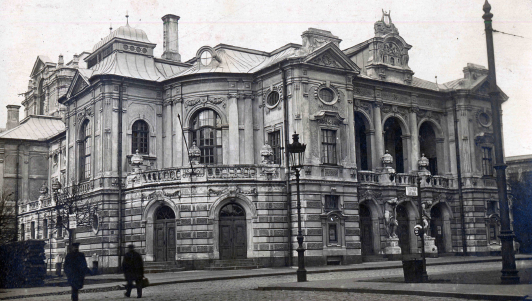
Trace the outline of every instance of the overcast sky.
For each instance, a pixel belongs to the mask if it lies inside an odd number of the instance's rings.
[[[208,0],[204,1],[128,0],[84,1],[48,0],[0,0],[0,128],[5,126],[6,104],[19,104],[24,99],[18,94],[26,91],[30,73],[38,55],[45,55],[56,62],[59,54],[63,54],[67,63],[74,54],[92,50],[93,45],[109,34],[110,25],[115,29],[125,24],[127,10],[130,25],[145,30],[150,41],[157,44],[155,54],[158,58],[162,53],[163,27],[161,17],[166,14],[179,14],[179,47],[183,62],[190,59],[201,46],[223,43],[266,51],[271,51],[289,43],[301,43],[301,33],[310,27],[329,30],[342,39],[340,48],[345,49],[374,36],[373,24],[383,16],[381,9],[390,10],[392,19],[402,37],[411,45],[409,65],[417,77],[424,79],[441,83],[464,77],[462,70],[468,62],[487,66],[487,60],[482,7],[484,0],[394,0],[327,1],[323,0]],[[532,0],[490,0],[496,30],[525,37],[524,38],[495,33],[495,53],[498,84],[510,99],[503,106],[506,156],[532,154],[532,110],[529,99],[532,83]]]

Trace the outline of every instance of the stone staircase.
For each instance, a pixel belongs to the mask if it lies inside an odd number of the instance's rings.
[[[167,262],[144,262],[144,272],[147,273],[156,273],[173,272],[182,271],[186,269],[183,267],[178,266],[177,262],[171,261]]]
[[[259,264],[253,259],[235,259],[233,260],[215,260],[213,264],[209,267],[204,268],[207,270],[228,270],[249,269],[255,269],[262,268],[263,266]]]

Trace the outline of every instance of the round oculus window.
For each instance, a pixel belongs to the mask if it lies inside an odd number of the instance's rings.
[[[489,127],[491,124],[491,120],[490,116],[486,113],[485,112],[481,112],[480,114],[479,112],[477,119],[478,117],[478,122],[484,127]]]
[[[212,55],[210,51],[203,51],[200,56],[200,60],[202,65],[206,66],[210,64],[212,60]]]
[[[268,107],[272,108],[276,106],[279,102],[280,96],[278,92],[276,91],[270,92],[267,98],[267,102],[266,103]]]
[[[335,100],[335,94],[331,89],[327,88],[323,88],[319,90],[318,95],[321,101],[327,104],[332,104]]]

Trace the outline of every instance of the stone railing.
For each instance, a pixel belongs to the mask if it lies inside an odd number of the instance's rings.
[[[453,180],[443,176],[433,176],[430,181],[432,187],[451,188],[452,188],[453,185],[452,184]]]
[[[149,184],[168,182],[181,182],[188,183],[196,181],[211,181],[243,179],[260,180],[282,180],[282,169],[277,165],[219,165],[215,166],[202,166],[191,168],[170,168],[166,169],[145,171],[138,173],[129,173],[127,180],[127,187],[136,187]]]
[[[372,171],[358,171],[358,175],[357,175],[359,183],[378,183],[379,181],[378,182],[379,175],[376,173]]]
[[[398,185],[405,185],[409,186],[417,184],[416,183],[416,176],[411,174],[401,173],[397,173],[395,179],[395,183]]]

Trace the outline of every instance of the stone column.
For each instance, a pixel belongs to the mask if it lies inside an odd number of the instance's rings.
[[[355,123],[354,116],[353,92],[353,87],[352,82],[353,76],[347,76],[347,81],[346,85],[348,120],[348,129],[347,133],[349,138],[346,140],[349,141],[352,139],[353,142],[356,141]],[[357,168],[356,147],[355,143],[349,143],[349,150],[348,148],[349,158],[348,167]]]
[[[381,116],[381,112],[382,102],[380,98],[380,91],[379,93],[379,97],[374,104],[373,116],[373,120],[375,129],[375,147],[376,155],[373,162],[373,168],[377,168],[381,167],[381,163],[379,162],[381,158],[384,154],[384,145],[383,130]]]
[[[164,145],[163,150],[164,155],[162,159],[164,168],[168,168],[172,166],[172,152],[173,154],[172,145],[172,99],[166,99],[163,103],[163,122],[164,126],[163,131],[164,129],[163,141]]]
[[[229,93],[228,98],[228,119],[229,127],[228,131],[229,137],[228,136],[229,143],[228,164],[240,164],[239,157],[239,152],[240,148],[239,141],[239,121],[238,108],[237,93]]]
[[[254,134],[253,123],[252,95],[253,94],[244,94],[244,132],[245,142],[244,155],[245,161],[242,163],[249,164],[254,164],[254,142],[253,138]]]
[[[417,114],[416,114],[419,110],[418,106],[414,106],[410,108],[409,119],[409,124],[411,135],[411,150],[408,157],[410,162],[410,171],[417,171],[418,169],[417,162],[420,157],[420,153],[419,136],[417,122]]]

